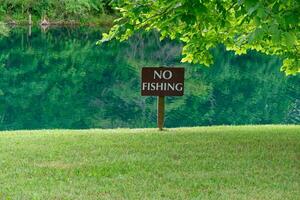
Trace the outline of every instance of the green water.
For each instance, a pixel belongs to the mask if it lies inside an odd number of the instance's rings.
[[[279,71],[281,61],[277,58],[263,55],[253,52],[243,56],[236,56],[231,52],[226,52],[222,46],[214,50],[215,64],[208,69],[197,65],[180,64],[180,54],[181,46],[179,42],[164,41],[160,42],[158,34],[154,33],[148,33],[138,34],[129,41],[123,43],[113,42],[100,46],[95,45],[101,34],[101,29],[91,28],[52,28],[44,32],[37,27],[32,29],[30,35],[28,28],[14,28],[11,32],[9,37],[0,37],[0,129],[78,128],[150,127],[156,127],[156,97],[141,97],[140,92],[140,71],[143,66],[182,66],[186,68],[185,96],[181,97],[168,97],[166,101],[166,112],[165,125],[169,127],[228,124],[259,124],[300,123],[300,76],[287,77]]]

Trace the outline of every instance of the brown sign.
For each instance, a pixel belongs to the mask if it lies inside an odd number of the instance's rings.
[[[184,93],[184,68],[178,68],[156,67],[147,67],[142,69],[142,73],[141,92],[142,96],[182,96]]]

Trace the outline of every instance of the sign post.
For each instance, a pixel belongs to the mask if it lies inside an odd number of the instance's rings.
[[[163,129],[164,123],[164,112],[165,102],[164,98],[165,100],[164,96],[158,96],[157,109],[157,124],[160,131],[164,130]]]
[[[158,96],[157,109],[157,123],[159,130],[163,130],[164,124],[164,118],[165,96],[182,96],[184,93],[184,68],[149,67],[142,68],[142,72],[141,91],[142,96]]]

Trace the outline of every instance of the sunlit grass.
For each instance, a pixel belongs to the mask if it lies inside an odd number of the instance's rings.
[[[299,199],[300,195],[300,126],[217,126],[215,127],[180,128],[159,132],[155,129],[68,130],[13,131],[5,132],[0,132],[0,199],[165,199]]]

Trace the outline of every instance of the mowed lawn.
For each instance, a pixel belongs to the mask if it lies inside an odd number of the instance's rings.
[[[103,130],[52,130],[0,132],[0,199],[136,199],[262,199],[288,199],[295,200],[300,199],[300,126],[217,126],[215,127],[180,128],[159,132],[154,129],[125,129]]]

